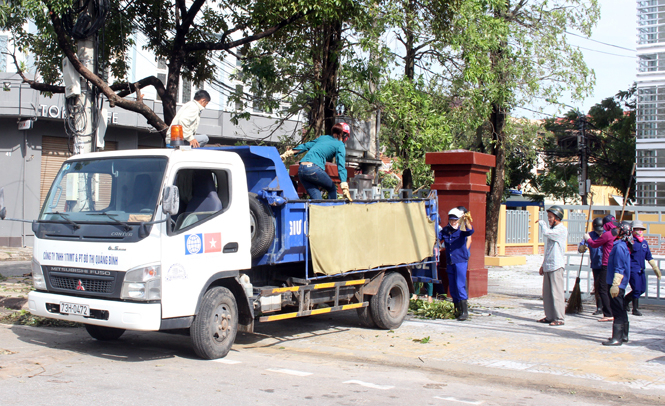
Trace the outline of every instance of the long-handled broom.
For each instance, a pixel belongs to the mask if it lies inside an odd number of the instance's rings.
[[[581,313],[583,309],[581,294],[580,281],[581,270],[583,262],[585,251],[582,254],[580,261],[580,265],[573,290],[572,290],[565,312],[567,314],[577,313]],[[593,195],[589,195],[591,196],[588,212],[588,215],[584,231],[587,232],[590,218],[591,218],[593,199]]]

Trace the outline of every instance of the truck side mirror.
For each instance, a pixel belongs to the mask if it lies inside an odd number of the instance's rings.
[[[4,220],[6,216],[6,209],[4,205],[4,188],[0,188],[0,220]]]
[[[179,208],[179,191],[177,186],[173,185],[169,185],[164,187],[162,199],[162,210],[164,214],[169,214],[173,216],[177,215]]]

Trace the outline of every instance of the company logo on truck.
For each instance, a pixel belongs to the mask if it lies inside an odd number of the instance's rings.
[[[199,254],[217,252],[221,252],[221,233],[202,233],[198,234],[193,234],[185,235],[185,250],[186,255],[195,254]]]

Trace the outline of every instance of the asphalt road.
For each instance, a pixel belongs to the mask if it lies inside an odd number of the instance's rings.
[[[205,361],[196,358],[189,345],[189,337],[156,333],[128,332],[117,342],[98,342],[88,337],[84,329],[42,328],[2,325],[0,329],[0,398],[3,404],[59,405],[180,404],[285,405],[301,404],[324,405],[404,405],[409,404],[442,405],[605,405],[614,403],[607,400],[587,398],[553,389],[525,387],[506,383],[490,383],[474,377],[460,378],[418,367],[408,368],[296,353],[279,346],[244,348],[258,339],[249,335],[240,336],[231,353],[223,360]]]
[[[22,276],[32,272],[31,267],[31,261],[0,261],[0,275],[7,277],[10,276]]]

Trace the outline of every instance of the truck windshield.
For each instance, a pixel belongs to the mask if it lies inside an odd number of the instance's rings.
[[[53,183],[40,213],[39,220],[43,221],[85,223],[85,222],[122,224],[135,222],[150,221],[155,211],[167,161],[167,157],[138,157],[82,160],[64,163]]]

